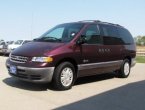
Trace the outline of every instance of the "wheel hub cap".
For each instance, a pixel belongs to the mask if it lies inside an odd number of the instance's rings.
[[[125,75],[128,75],[130,70],[130,67],[128,62],[127,61],[124,65],[124,71]]]
[[[66,87],[71,85],[73,80],[73,72],[71,68],[67,67],[68,68],[64,68],[62,71],[61,76],[61,81],[62,85]]]

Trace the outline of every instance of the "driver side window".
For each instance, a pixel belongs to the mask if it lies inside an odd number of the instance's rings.
[[[85,43],[90,44],[102,44],[102,39],[100,35],[100,33],[97,27],[97,25],[90,25],[85,31],[83,34],[83,36],[87,37],[86,38],[86,39],[87,42]]]

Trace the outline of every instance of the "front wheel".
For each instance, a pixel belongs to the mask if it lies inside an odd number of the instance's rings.
[[[69,62],[64,62],[60,64],[56,67],[53,78],[53,85],[56,89],[61,90],[67,90],[71,88],[75,80],[75,69],[73,65],[74,64],[72,64]]]
[[[130,72],[130,63],[128,59],[125,59],[123,62],[123,63],[119,71],[118,70],[119,77],[123,78],[127,78],[129,76]]]

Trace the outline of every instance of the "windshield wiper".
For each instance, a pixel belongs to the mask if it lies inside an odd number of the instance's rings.
[[[51,39],[59,41],[60,41],[62,40],[54,37],[44,37],[44,41],[45,40],[49,39],[47,40]]]
[[[62,40],[54,37],[40,37],[42,38],[37,38],[33,40],[36,41],[45,41],[43,42],[48,41],[59,41],[60,42]]]

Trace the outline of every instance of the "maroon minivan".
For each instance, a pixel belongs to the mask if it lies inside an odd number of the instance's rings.
[[[116,72],[120,77],[125,78],[129,76],[130,72],[130,68],[135,65],[136,50],[136,46],[134,42],[133,38],[129,31],[123,27],[117,24],[115,24],[104,22],[92,20],[82,21],[70,23],[62,24],[55,27],[48,31],[40,37],[35,39],[31,42],[18,48],[11,53],[8,60],[6,61],[6,65],[8,69],[10,75],[18,79],[38,83],[43,83],[52,82],[55,88],[61,90],[66,90],[71,88],[77,78],[80,77],[93,75],[107,73],[112,72]]]

